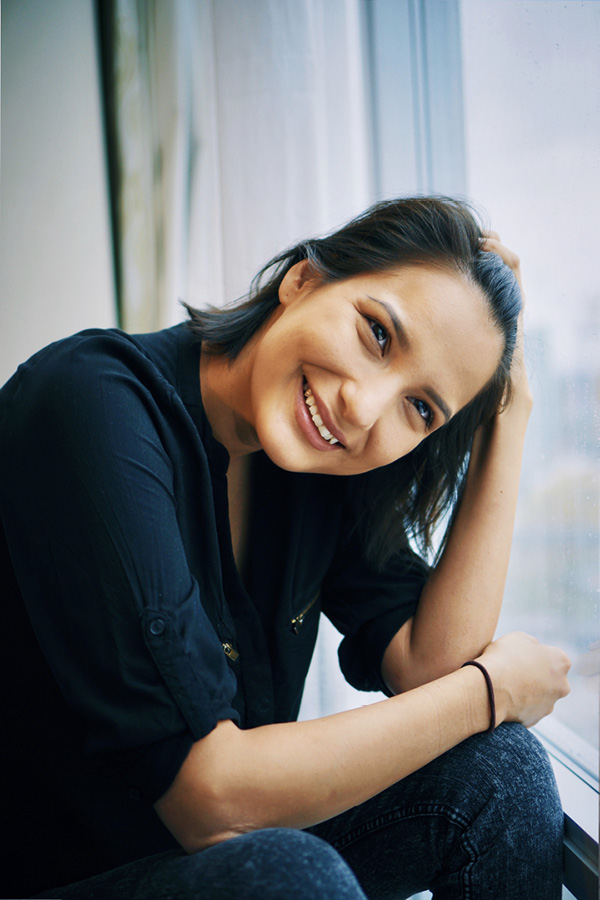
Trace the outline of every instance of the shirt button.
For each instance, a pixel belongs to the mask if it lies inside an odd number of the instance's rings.
[[[155,636],[159,636],[163,634],[165,630],[165,624],[164,619],[158,618],[151,621],[149,628],[150,633]]]
[[[264,718],[268,718],[271,714],[270,704],[265,701],[259,700],[256,704],[256,710],[259,715]]]

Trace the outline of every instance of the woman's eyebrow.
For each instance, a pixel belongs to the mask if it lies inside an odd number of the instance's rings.
[[[410,342],[403,325],[398,316],[393,306],[389,303],[368,295],[369,299],[385,309],[389,316],[394,328],[398,342],[402,349],[408,350],[410,346]],[[452,413],[449,407],[440,395],[433,389],[429,387],[424,387],[423,390],[427,395],[438,407],[443,414],[446,422],[452,417]]]

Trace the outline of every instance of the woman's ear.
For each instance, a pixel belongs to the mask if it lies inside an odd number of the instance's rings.
[[[287,272],[282,280],[279,289],[279,299],[281,304],[286,306],[303,297],[313,288],[316,281],[315,275],[311,273],[310,263],[307,259],[303,259],[291,267]]]

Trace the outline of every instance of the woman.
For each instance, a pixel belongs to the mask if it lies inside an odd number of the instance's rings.
[[[270,263],[247,303],[223,312],[191,312],[191,323],[149,336],[90,331],[58,343],[33,357],[1,391],[3,568],[8,597],[3,664],[17,686],[6,699],[8,796],[12,896],[245,898],[404,897],[429,886],[437,897],[560,897],[561,812],[547,759],[525,727],[537,722],[568,689],[565,654],[518,633],[493,641],[509,555],[522,448],[531,399],[523,364],[517,258],[494,236],[485,237],[464,204],[423,197],[380,204],[332,236],[302,244]],[[310,722],[295,722],[322,608],[342,633],[340,666],[354,686],[388,694],[380,703]],[[409,537],[428,549],[434,529],[451,510],[451,522],[438,563],[430,570],[410,549]]]

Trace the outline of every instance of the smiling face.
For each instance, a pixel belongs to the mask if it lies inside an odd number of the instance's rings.
[[[232,416],[223,418],[220,438],[232,453],[242,441],[247,452],[260,446],[280,468],[296,471],[349,475],[361,473],[387,464],[405,455],[473,398],[495,373],[503,347],[503,337],[491,321],[481,292],[456,273],[425,265],[406,266],[390,272],[365,274],[327,285],[306,277],[307,263],[299,263],[286,274],[280,289],[280,306],[231,367],[231,376],[237,372],[237,387],[229,392],[225,401]]]

